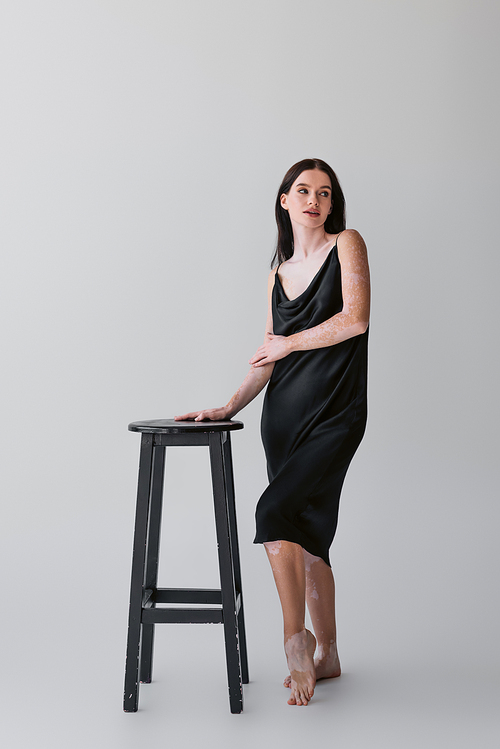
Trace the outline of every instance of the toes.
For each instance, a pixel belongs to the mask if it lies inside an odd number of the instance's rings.
[[[300,690],[292,689],[292,694],[286,704],[292,705],[303,706],[307,706],[310,699],[307,692],[304,692]]]
[[[307,706],[314,694],[314,683],[312,686],[306,683],[296,682],[290,677],[284,680],[284,685],[289,687],[291,690],[291,695],[287,704],[301,706]]]

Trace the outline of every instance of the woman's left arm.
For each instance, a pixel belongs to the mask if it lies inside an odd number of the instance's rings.
[[[301,351],[331,346],[365,332],[369,322],[370,298],[370,281],[366,245],[358,231],[352,229],[343,231],[339,238],[337,249],[341,267],[343,306],[342,311],[317,326],[286,337],[268,334],[265,344],[259,348],[250,362],[255,368],[283,358],[293,351]]]

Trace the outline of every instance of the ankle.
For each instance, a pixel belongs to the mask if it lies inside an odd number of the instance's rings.
[[[317,641],[316,659],[321,660],[326,658],[333,657],[337,654],[337,646],[336,639],[332,638],[328,640]]]
[[[303,629],[297,628],[289,629],[285,629],[284,634],[284,641],[285,647],[290,641],[295,642],[299,642],[303,639],[305,642],[307,639],[307,631],[304,625]]]

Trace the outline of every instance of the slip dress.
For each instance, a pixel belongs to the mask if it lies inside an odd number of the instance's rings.
[[[256,535],[253,543],[281,540],[297,543],[310,553],[321,558],[330,566],[329,550],[336,532],[341,491],[348,467],[364,435],[367,417],[367,374],[368,328],[365,333],[328,347],[294,352],[276,362],[265,394],[261,423],[261,432],[267,463],[269,485],[259,499],[256,510]],[[277,271],[272,296],[273,334],[287,336],[314,327],[342,311],[343,305],[340,261],[337,250],[337,241],[319,270],[303,293],[291,301],[286,295]]]

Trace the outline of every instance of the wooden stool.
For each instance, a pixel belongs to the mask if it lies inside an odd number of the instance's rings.
[[[133,548],[129,618],[125,676],[124,711],[133,712],[138,710],[139,680],[143,683],[151,683],[154,630],[155,623],[223,623],[224,629],[230,708],[232,713],[240,713],[243,708],[243,683],[248,683],[248,669],[235,506],[230,431],[242,429],[244,423],[237,421],[176,421],[172,419],[132,422],[128,430],[142,433],[139,468],[136,514]],[[209,447],[221,589],[157,588],[159,550],[166,446],[194,446],[205,445]],[[217,604],[213,608],[158,608],[156,604],[173,604]]]

